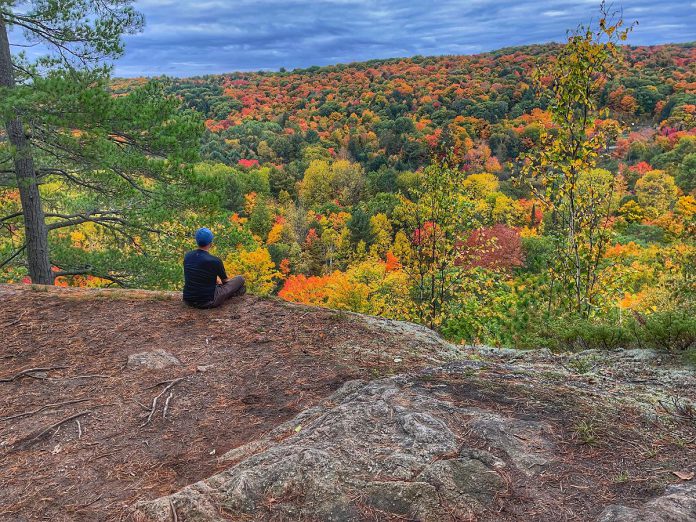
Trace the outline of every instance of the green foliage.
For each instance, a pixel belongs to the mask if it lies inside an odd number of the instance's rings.
[[[652,225],[645,225],[637,223],[630,223],[617,238],[617,241],[624,244],[631,242],[636,242],[645,245],[652,243],[665,243],[665,232],[662,228]]]
[[[525,261],[524,270],[535,274],[539,274],[548,270],[549,266],[549,262],[556,247],[555,247],[553,239],[545,236],[533,236],[522,239],[522,246],[524,253]]]
[[[676,184],[686,193],[693,192],[696,188],[696,151],[685,156],[677,169],[675,180]]]
[[[556,337],[558,348],[570,350],[591,350],[596,349],[611,350],[628,347],[633,341],[628,331],[620,325],[614,322],[610,323],[605,321],[590,321],[579,318],[575,320],[566,319],[561,323],[555,324],[552,332]]]
[[[696,318],[685,312],[663,311],[644,316],[640,315],[625,317],[621,320],[616,316],[590,320],[582,317],[572,316],[558,318],[530,325],[520,346],[532,348],[548,348],[556,352],[586,350],[604,350],[646,348],[678,353],[685,353],[696,347]]]
[[[635,318],[632,329],[638,343],[648,348],[676,352],[685,352],[696,347],[696,315],[686,312],[662,311],[647,316]]]
[[[272,227],[272,215],[265,199],[261,198],[256,203],[249,219],[249,230],[254,234],[258,236],[263,240],[266,239]]]
[[[588,317],[597,302],[600,263],[610,239],[607,223],[620,197],[620,185],[614,173],[598,168],[600,157],[617,133],[617,125],[599,124],[599,119],[608,116],[607,109],[601,109],[598,85],[610,77],[615,62],[619,62],[620,52],[617,42],[625,39],[632,28],[623,29],[623,20],[609,21],[606,6],[602,2],[602,16],[597,29],[581,26],[569,36],[567,43],[561,48],[557,60],[541,68],[535,78],[537,87],[543,90],[545,78],[553,78],[547,90],[550,101],[549,110],[554,124],[553,133],[542,127],[536,147],[522,157],[520,165],[521,175],[551,218],[550,231],[556,238],[556,250],[554,272],[563,288],[572,288],[572,306],[575,311]]]
[[[475,56],[401,59],[272,74],[243,73],[150,83],[139,80],[110,80],[99,70],[67,71],[59,67],[0,96],[0,112],[7,117],[16,108],[31,116],[25,125],[35,144],[49,226],[53,265],[77,273],[60,277],[59,284],[104,286],[115,283],[150,288],[181,288],[181,256],[192,247],[192,232],[201,225],[215,232],[214,254],[224,257],[231,272],[245,273],[255,291],[302,302],[422,322],[454,341],[559,351],[643,347],[692,354],[693,322],[683,310],[693,310],[696,249],[693,239],[695,201],[679,193],[693,189],[693,158],[696,151],[688,88],[696,78],[683,64],[693,55],[693,45],[619,48],[623,28],[604,19],[597,31],[582,28],[563,46],[532,46]],[[17,187],[0,188],[0,229],[0,264],[22,245]],[[467,247],[482,256],[499,237],[487,234],[498,224],[518,240],[503,244],[499,258],[513,253],[518,261],[502,269],[466,261]],[[27,274],[19,256],[0,269],[4,280],[20,281]],[[568,366],[580,374],[591,370],[594,361],[581,355]],[[641,118],[633,132],[622,132],[617,117]],[[0,139],[0,180],[12,147]],[[511,175],[526,160],[527,183],[521,184]],[[198,144],[206,163],[197,161]]]
[[[372,229],[370,222],[370,215],[360,207],[356,207],[353,212],[350,219],[347,224],[348,229],[350,233],[351,242],[356,245],[362,241],[366,246],[371,244],[373,238]]]
[[[593,420],[589,419],[583,419],[574,425],[573,430],[577,438],[583,443],[589,445],[595,445],[598,441],[597,429]]]

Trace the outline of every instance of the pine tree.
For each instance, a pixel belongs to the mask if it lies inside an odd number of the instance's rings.
[[[0,144],[12,156],[13,170],[0,172],[3,184],[17,187],[21,201],[21,212],[0,218],[4,223],[24,220],[24,242],[2,265],[20,259],[25,252],[30,278],[35,283],[52,284],[56,275],[91,274],[95,269],[89,265],[66,266],[50,252],[50,232],[85,223],[95,223],[135,245],[133,228],[143,232],[150,230],[143,222],[138,210],[146,205],[143,199],[157,195],[158,182],[171,185],[181,172],[181,166],[195,160],[203,127],[199,118],[190,113],[179,113],[179,101],[165,96],[163,85],[148,84],[127,96],[115,97],[109,91],[109,68],[105,63],[123,54],[122,34],[139,32],[143,26],[143,17],[132,8],[130,0],[35,0],[21,3],[0,2],[0,117],[5,123],[8,144]],[[46,207],[39,185],[56,181],[85,194],[82,208],[68,213]],[[10,29],[22,29],[29,44],[39,44],[46,54],[31,62],[11,52]],[[63,269],[53,273],[52,265]]]

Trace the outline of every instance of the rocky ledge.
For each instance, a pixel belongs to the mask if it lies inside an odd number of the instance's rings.
[[[666,356],[646,351],[591,352],[569,355],[473,347],[460,351],[460,360],[411,374],[389,376],[369,382],[352,381],[318,405],[277,427],[263,438],[230,451],[220,458],[221,472],[165,497],[136,505],[137,517],[143,520],[315,520],[338,521],[381,520],[597,520],[603,522],[696,520],[696,409],[691,401],[696,395],[696,375],[692,369],[676,366]]]

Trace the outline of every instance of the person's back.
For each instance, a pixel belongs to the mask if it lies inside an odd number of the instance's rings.
[[[213,240],[213,233],[208,228],[201,228],[196,233],[195,237],[199,248],[184,254],[184,277],[183,300],[191,306],[199,308],[211,308],[219,306],[230,297],[244,295],[246,290],[243,277],[239,276],[228,279],[222,260],[208,252]]]
[[[218,277],[223,281],[227,279],[222,261],[217,257],[202,249],[197,249],[187,253],[184,258],[184,276],[185,282],[183,292],[183,299],[188,303],[200,306],[213,301]]]

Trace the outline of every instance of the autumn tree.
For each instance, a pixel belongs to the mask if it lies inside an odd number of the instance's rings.
[[[358,164],[345,160],[339,160],[332,163],[324,160],[312,160],[304,175],[299,192],[302,202],[307,206],[319,206],[335,199],[343,205],[350,205],[357,204],[365,192],[366,180],[363,168]]]
[[[453,166],[455,160],[448,159],[453,156],[444,157],[424,170],[420,186],[415,190],[416,196],[414,203],[404,199],[402,206],[398,209],[398,216],[410,238],[410,248],[402,261],[405,272],[409,275],[413,289],[413,300],[416,320],[433,328],[440,325],[446,305],[456,292],[458,285],[462,280],[464,268],[456,263],[461,236],[475,224],[473,203],[463,191],[464,171]]]
[[[549,109],[554,125],[552,130],[542,129],[538,146],[522,158],[522,174],[552,220],[551,233],[555,234],[558,246],[556,274],[563,290],[572,289],[573,310],[584,315],[589,314],[593,306],[601,260],[607,244],[607,221],[613,208],[616,179],[591,173],[617,133],[617,127],[600,118],[608,116],[606,110],[600,109],[599,100],[601,87],[611,74],[614,66],[620,59],[619,41],[625,40],[632,27],[625,28],[621,18],[612,22],[604,4],[602,4],[602,17],[597,28],[581,26],[569,36],[567,43],[560,50],[556,60],[543,66],[535,77],[537,85],[549,98]]]
[[[318,205],[324,204],[330,200],[332,193],[332,186],[331,182],[332,178],[330,165],[328,161],[316,159],[311,161],[309,166],[304,173],[304,177],[300,185],[299,193],[301,201],[307,206]]]
[[[378,213],[370,218],[370,225],[373,239],[373,243],[370,249],[371,254],[379,258],[384,258],[392,245],[392,227],[387,216],[383,213]]]
[[[282,278],[282,274],[277,269],[271,258],[269,251],[265,248],[258,248],[252,251],[242,250],[231,254],[224,260],[226,271],[231,274],[239,274],[243,276],[247,287],[250,292],[262,296],[269,295],[276,287],[278,283]]]
[[[196,158],[202,126],[198,118],[189,113],[180,113],[178,100],[165,96],[162,85],[148,84],[124,96],[115,97],[109,91],[109,67],[102,64],[123,54],[122,35],[139,32],[143,25],[143,17],[133,9],[131,0],[33,0],[26,2],[0,2],[0,116],[5,123],[7,142],[0,146],[11,157],[12,169],[1,171],[2,184],[16,187],[20,195],[20,210],[1,218],[3,223],[22,219],[24,224],[21,244],[5,263],[18,260],[25,253],[30,278],[35,283],[52,284],[56,275],[92,273],[93,268],[87,265],[66,266],[51,253],[49,237],[54,231],[85,223],[94,223],[133,245],[134,234],[128,230],[149,231],[137,210],[145,205],[144,198],[156,194],[159,182],[171,183],[179,174],[181,165]],[[84,194],[76,208],[48,208],[39,186],[49,182],[57,182]],[[23,54],[12,54],[10,37],[18,37],[14,44],[36,46],[46,52],[34,61],[28,61]],[[59,272],[52,271],[52,265],[62,268]],[[99,276],[109,277],[107,270]]]
[[[504,271],[523,266],[524,260],[520,235],[516,230],[501,224],[494,226],[473,230],[461,244],[455,264],[471,268],[479,267],[496,271]]]
[[[635,189],[637,199],[639,204],[650,213],[652,217],[656,217],[669,210],[677,200],[679,189],[675,183],[674,178],[663,171],[659,170],[653,170],[646,173],[636,182]]]

